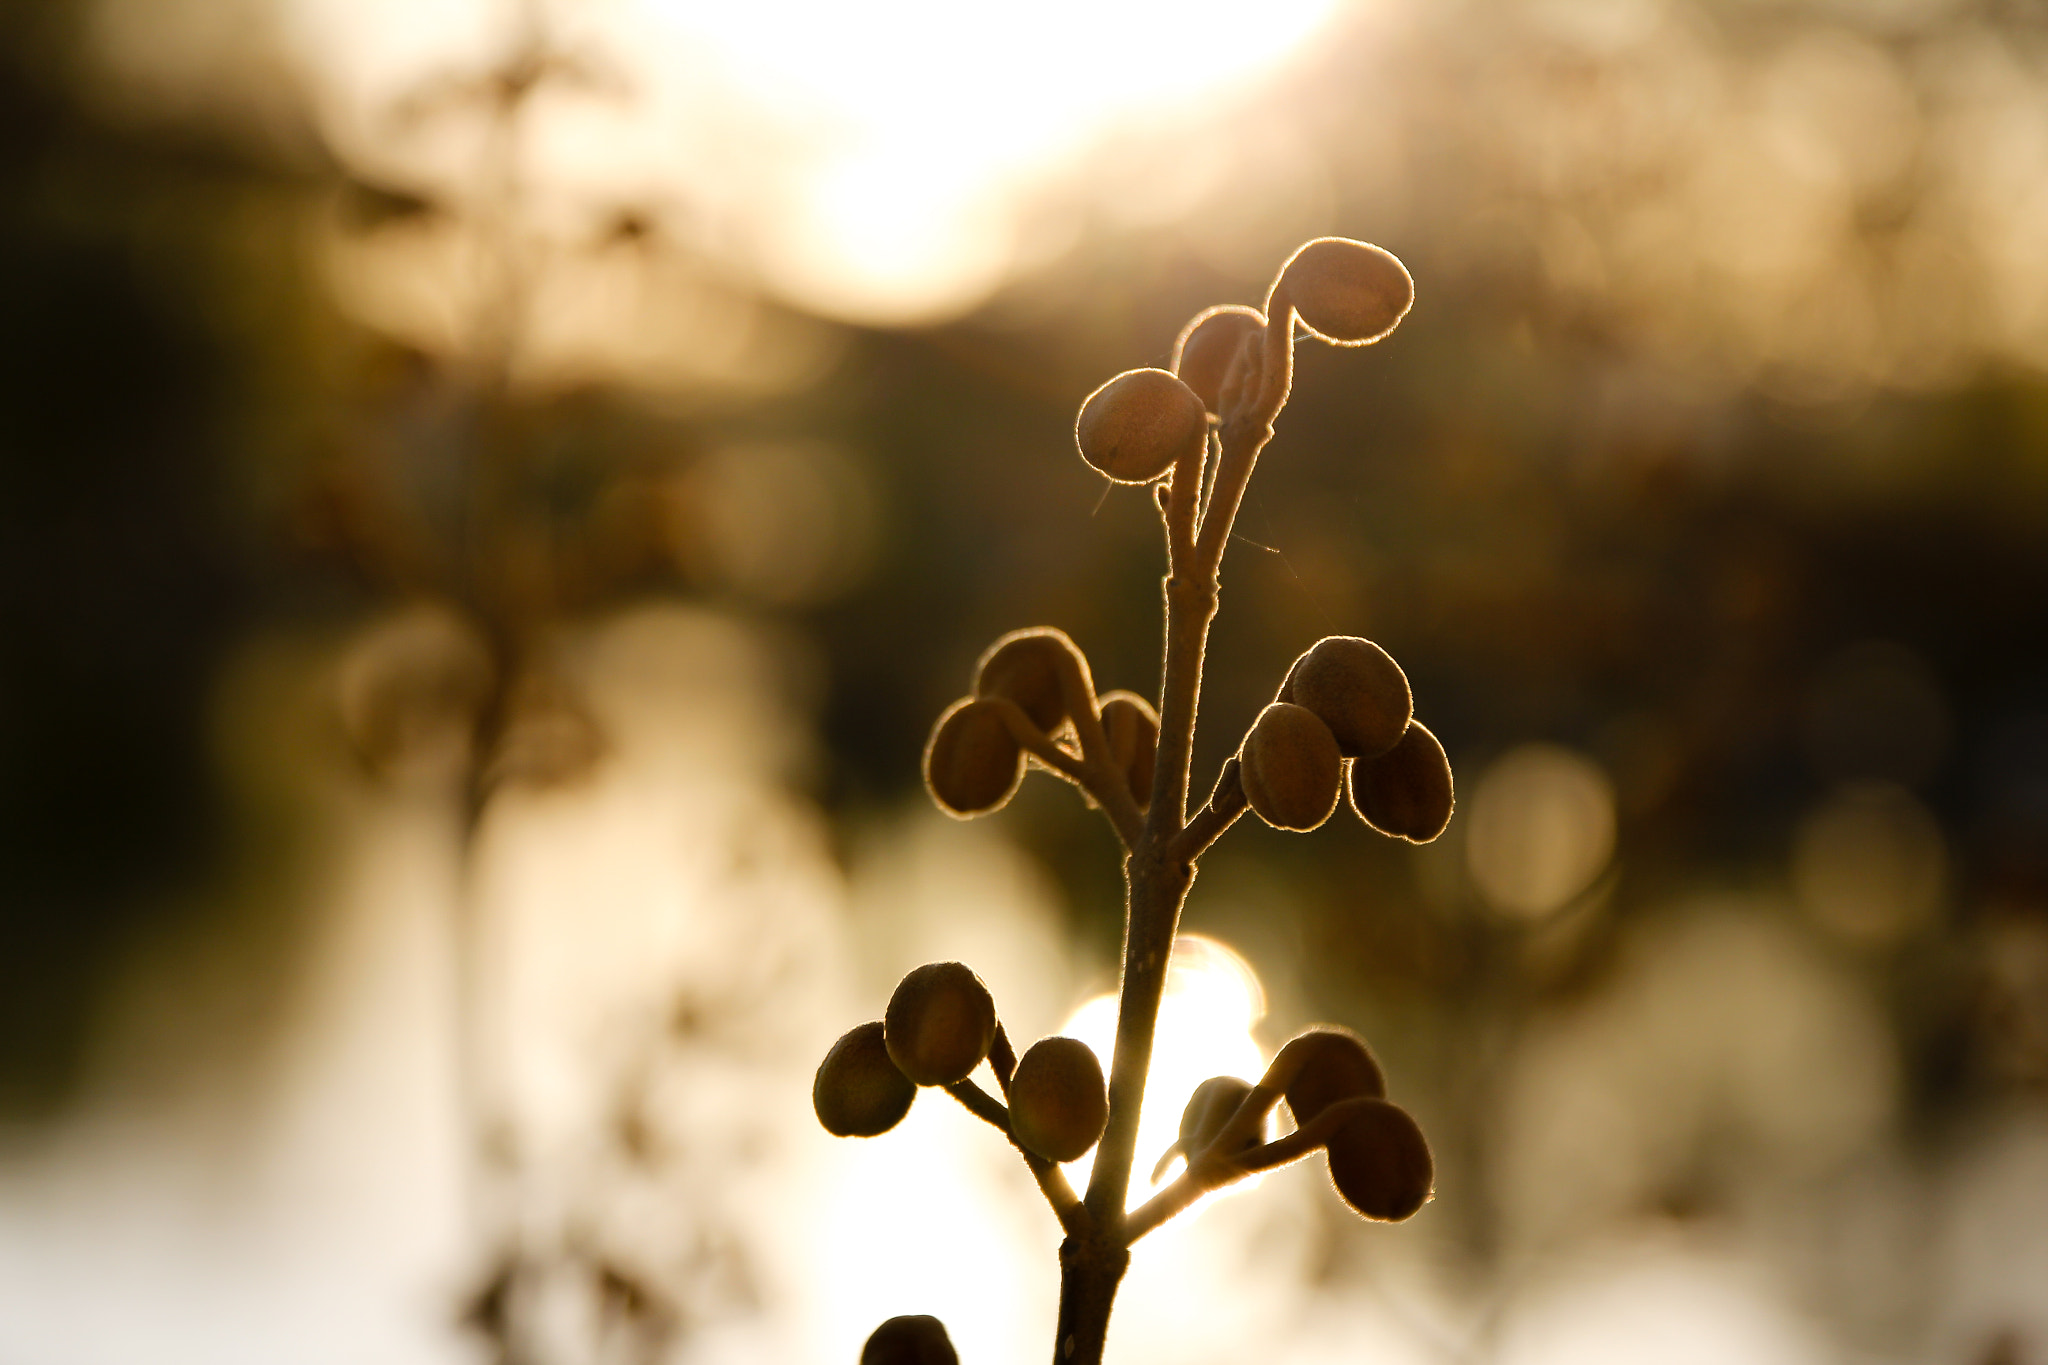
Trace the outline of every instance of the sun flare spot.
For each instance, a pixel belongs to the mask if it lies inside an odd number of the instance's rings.
[[[678,0],[639,0],[671,43],[710,70],[727,93],[727,114],[775,148],[788,212],[755,242],[769,283],[826,312],[865,321],[918,321],[958,311],[991,293],[1018,259],[1033,255],[1028,205],[1074,177],[1101,144],[1125,131],[1202,127],[1207,105],[1269,77],[1333,19],[1337,0],[1270,0],[1256,7],[1191,0],[1055,0],[1020,8],[893,0],[846,8],[792,0],[716,6]],[[1191,135],[1173,153],[1199,163],[1215,150]]]
[[[1257,1081],[1267,1060],[1250,1032],[1265,1013],[1264,991],[1249,964],[1225,944],[1199,934],[1176,937],[1159,1017],[1138,1140],[1137,1158],[1126,1202],[1132,1207],[1149,1196],[1151,1167],[1176,1139],[1181,1112],[1188,1098],[1201,1082],[1216,1075],[1233,1075],[1249,1081]],[[1087,1043],[1108,1068],[1114,1044],[1118,998],[1105,994],[1084,1003],[1069,1019],[1061,1032]],[[1084,1186],[1092,1168],[1093,1152],[1068,1167],[1077,1187]],[[1257,1178],[1231,1188],[1250,1188]]]

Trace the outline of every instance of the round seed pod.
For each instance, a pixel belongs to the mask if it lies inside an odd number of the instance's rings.
[[[1283,1053],[1300,1060],[1300,1067],[1283,1092],[1298,1126],[1307,1124],[1332,1104],[1355,1098],[1383,1098],[1386,1093],[1383,1072],[1365,1044],[1354,1032],[1326,1025],[1303,1033],[1286,1043]]]
[[[1412,716],[1412,693],[1404,673],[1390,655],[1374,643],[1359,637],[1326,637],[1294,661],[1278,697],[1313,711],[1330,729],[1344,757],[1374,757],[1392,748],[1400,739]]]
[[[962,699],[947,710],[936,725],[924,755],[924,775],[927,787],[941,808],[962,819],[1001,808],[1013,794],[1024,774],[1023,752],[996,705],[982,699]]]
[[[1010,1132],[1025,1149],[1050,1161],[1061,1162],[1076,1160],[1096,1144],[1106,1127],[1108,1112],[1106,1086],[1099,1061],[1089,1046],[1073,1038],[1056,1036],[1039,1040],[1019,1058],[1009,1087]]]
[[[837,1137],[873,1137],[892,1129],[907,1113],[915,1096],[915,1086],[897,1067],[886,1050],[882,1020],[859,1025],[841,1037],[827,1053],[816,1074],[813,1087],[814,1110],[822,1126]]]
[[[888,1055],[903,1075],[918,1085],[943,1086],[965,1079],[987,1056],[993,1042],[997,1015],[992,997],[978,976],[961,962],[943,962],[916,967],[899,982],[885,1011],[884,1034]]]
[[[941,1320],[929,1315],[903,1315],[886,1320],[869,1337],[860,1355],[860,1365],[958,1365],[959,1357]]]
[[[1108,381],[1084,401],[1076,422],[1076,440],[1085,461],[1116,483],[1146,484],[1166,474],[1183,455],[1199,450],[1207,438],[1207,413],[1202,399],[1186,384],[1168,371],[1148,368],[1129,371]]]
[[[1350,239],[1325,237],[1303,244],[1284,265],[1273,289],[1283,291],[1302,324],[1316,337],[1336,345],[1355,346],[1377,342],[1394,329],[1413,302],[1413,280],[1400,261],[1382,248]]]
[[[1319,827],[1334,809],[1342,781],[1342,756],[1328,726],[1309,709],[1289,702],[1276,702],[1266,707],[1244,741],[1240,754],[1242,784],[1251,808],[1270,825],[1281,829],[1305,831]]]
[[[1179,1126],[1178,1143],[1181,1153],[1190,1159],[1209,1145],[1233,1116],[1253,1087],[1248,1082],[1233,1076],[1217,1076],[1204,1081],[1193,1093],[1184,1109]],[[1256,1129],[1248,1134],[1237,1150],[1245,1150],[1260,1144],[1264,1135]]]
[[[1085,685],[1089,674],[1084,655],[1064,632],[1048,626],[1008,632],[989,647],[976,664],[973,693],[978,698],[1001,697],[1015,702],[1041,731],[1051,735],[1069,716],[1063,682],[1077,676]]]
[[[1350,805],[1367,824],[1382,833],[1418,844],[1432,841],[1446,829],[1454,808],[1453,774],[1446,755],[1434,735],[1418,721],[1411,721],[1398,744],[1380,757],[1355,761],[1349,780]]]
[[[1208,413],[1221,416],[1222,393],[1232,365],[1264,328],[1266,318],[1258,310],[1242,305],[1217,305],[1196,316],[1182,331],[1175,344],[1171,369],[1201,399]]]
[[[1126,776],[1132,795],[1141,808],[1148,806],[1152,788],[1159,724],[1157,713],[1148,701],[1134,693],[1117,690],[1101,698],[1100,717],[1114,759]]]
[[[1411,1116],[1399,1107],[1384,1100],[1369,1100],[1332,1137],[1327,1148],[1329,1171],[1337,1191],[1354,1210],[1370,1220],[1397,1221],[1411,1217],[1432,1196],[1433,1162],[1425,1137]]]

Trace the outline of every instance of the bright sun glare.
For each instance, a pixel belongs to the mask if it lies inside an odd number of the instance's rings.
[[[1151,1193],[1150,1173],[1154,1162],[1174,1142],[1185,1101],[1204,1080],[1225,1074],[1256,1082],[1266,1061],[1250,1032],[1265,1011],[1263,989],[1249,965],[1231,949],[1216,940],[1191,934],[1176,937],[1157,1029],[1128,1204],[1140,1203]],[[1107,1068],[1113,1051],[1118,998],[1105,994],[1083,1004],[1069,1019],[1061,1032],[1089,1044]],[[1092,1168],[1093,1152],[1069,1168],[1077,1188],[1084,1187]],[[1162,1173],[1169,1179],[1177,1167]]]
[[[1267,74],[1327,22],[1336,0],[1266,0],[1258,6],[1200,0],[1046,0],[1030,6],[965,5],[934,0],[878,0],[856,7],[790,0],[708,6],[681,0],[642,0],[720,80],[789,159],[785,209],[758,240],[764,271],[777,286],[826,311],[876,321],[939,314],[985,294],[1030,246],[1017,225],[1021,201],[1071,170],[1100,139],[1118,130],[1189,122],[1198,102]]]
[[[1018,1360],[1036,1356],[1035,1326],[1054,1310],[1050,1263],[1040,1255],[1058,1232],[1012,1149],[942,1096],[921,1095],[907,1119],[882,1140],[848,1144],[820,1138],[816,1149],[831,1166],[816,1208],[806,1215],[821,1268],[820,1340],[841,1351],[890,1312],[930,1312],[944,1319],[967,1359]],[[1185,934],[1175,944],[1155,1043],[1130,1204],[1150,1195],[1149,1171],[1174,1138],[1185,1099],[1202,1080],[1222,1073],[1256,1080],[1265,1060],[1250,1031],[1264,1013],[1263,990],[1248,964],[1221,942]],[[1059,1032],[1086,1042],[1107,1065],[1113,1044],[1116,998],[1102,995],[1076,1009]],[[1092,1155],[1066,1168],[1077,1188],[1085,1188]]]
[[[688,251],[804,310],[865,324],[931,323],[973,309],[1018,272],[1063,253],[1099,212],[1115,221],[1194,217],[1218,201],[1244,155],[1241,110],[1265,93],[1338,11],[1337,0],[1264,0],[1255,6],[1200,0],[1044,0],[1029,7],[886,0],[851,6],[810,0],[589,0],[581,5],[535,6],[547,48],[583,74],[542,87],[520,110],[513,146],[523,230],[554,245],[527,258],[562,260],[622,206],[648,208]],[[448,231],[493,218],[486,165],[485,105],[434,100],[502,63],[522,42],[510,0],[282,0],[281,30],[338,157],[371,180],[421,189],[457,207]],[[371,300],[354,310],[408,336],[432,333],[478,310],[461,299],[472,242],[429,244],[386,233],[341,292]],[[730,319],[699,319],[681,330],[700,339],[734,329]],[[622,313],[585,331],[644,331],[649,323]],[[586,314],[595,292],[586,280],[561,289]],[[409,269],[419,298],[404,307],[390,301]],[[408,123],[403,108],[431,111]],[[671,298],[661,310],[691,312]]]

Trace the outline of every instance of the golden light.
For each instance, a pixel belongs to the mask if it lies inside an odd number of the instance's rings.
[[[1223,943],[1200,935],[1187,934],[1176,937],[1159,1019],[1138,1138],[1137,1157],[1127,1204],[1134,1206],[1150,1194],[1150,1167],[1176,1139],[1182,1108],[1196,1087],[1211,1076],[1230,1075],[1256,1082],[1267,1062],[1250,1031],[1266,1011],[1262,987],[1248,963]],[[1107,1074],[1114,1045],[1117,997],[1105,994],[1083,1004],[1060,1031],[1089,1045],[1103,1062]],[[1093,1152],[1068,1168],[1077,1187],[1084,1186],[1092,1169]],[[1256,1178],[1231,1188],[1251,1188]]]
[[[1572,750],[1552,744],[1526,744],[1501,757],[1481,775],[1469,804],[1466,853],[1472,878],[1490,905],[1507,916],[1538,920],[1562,908],[1589,887],[1609,863],[1616,837],[1614,795],[1611,782],[1597,764]]]
[[[833,314],[866,321],[903,321],[955,312],[989,294],[1013,265],[1046,249],[1027,224],[1030,200],[1069,176],[1100,141],[1122,129],[1200,124],[1199,102],[1267,75],[1336,12],[1335,0],[1272,0],[1256,7],[1205,0],[1056,0],[1021,8],[890,0],[859,6],[829,6],[792,0],[736,5],[640,0],[677,46],[715,69],[732,102],[729,116],[769,134],[783,161],[766,171],[779,212],[757,224],[758,267],[777,291]],[[1167,153],[1200,162],[1206,151],[1194,138]]]
[[[820,1139],[810,1144],[825,1166],[810,1208],[791,1211],[809,1245],[813,1274],[804,1330],[813,1337],[799,1359],[850,1359],[877,1322],[900,1313],[928,1313],[942,1318],[965,1359],[1022,1361],[1022,1345],[1054,1309],[1056,1287],[1041,1251],[1051,1220],[1011,1149],[940,1093],[924,1092],[901,1125],[873,1141]]]
[[[1674,1238],[1645,1235],[1598,1248],[1562,1270],[1554,1270],[1522,1292],[1508,1310],[1494,1358],[1508,1365],[1620,1365],[1652,1359],[1674,1365],[1698,1365],[1739,1360],[1755,1365],[1805,1365],[1827,1358],[1826,1345],[1778,1285],[1733,1258],[1688,1247]]]
[[[605,0],[544,15],[534,30],[520,31],[517,6],[477,0],[438,0],[419,6],[283,0],[274,28],[311,94],[323,135],[357,173],[459,202],[467,216],[506,219],[490,198],[516,186],[519,219],[546,248],[526,253],[530,267],[590,273],[575,252],[621,206],[652,210],[687,253],[800,309],[863,323],[926,322],[961,313],[987,298],[1016,272],[1061,253],[1099,208],[1118,221],[1148,216],[1140,200],[1167,197],[1174,218],[1188,214],[1187,187],[1204,203],[1229,203],[1242,150],[1231,115],[1338,13],[1337,0],[1273,0],[1258,6],[1158,0],[1055,0],[1021,9],[889,0],[853,7],[784,0],[722,6],[681,0]],[[713,283],[694,276],[618,292],[618,326],[593,320],[588,283],[540,285],[558,297],[544,312],[574,312],[576,358],[657,323],[631,311],[649,296],[731,311]],[[510,122],[492,128],[487,102],[462,98],[523,42],[539,40],[563,75],[543,81]],[[352,277],[345,289],[375,300],[376,324],[390,326],[395,286]],[[444,294],[476,271],[438,261]],[[410,320],[406,333],[447,329],[445,298],[437,316]],[[1142,175],[1100,164],[1111,153],[1143,164]],[[655,360],[682,365],[665,335]],[[509,176],[487,164],[510,149]]]

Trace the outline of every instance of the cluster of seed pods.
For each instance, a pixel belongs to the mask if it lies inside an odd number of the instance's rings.
[[[950,1089],[984,1116],[999,1109],[1006,1134],[1029,1157],[1052,1163],[1073,1162],[1094,1146],[1107,1122],[1107,1096],[1102,1071],[1091,1049],[1072,1037],[1042,1038],[1017,1058],[1000,1024],[992,996],[978,976],[961,962],[928,963],[906,974],[893,993],[882,1020],[859,1025],[835,1042],[815,1075],[813,1105],[822,1126],[837,1136],[873,1137],[892,1129],[907,1113],[920,1086]],[[1000,1102],[969,1080],[987,1061],[1004,1097]]]
[[[1364,1218],[1396,1222],[1412,1216],[1430,1198],[1434,1164],[1420,1128],[1406,1111],[1386,1099],[1384,1074],[1364,1042],[1348,1030],[1323,1025],[1299,1034],[1284,1046],[1256,1085],[1233,1076],[1216,1076],[1199,1085],[1183,1110],[1177,1139],[1154,1167],[1155,1183],[1177,1156],[1187,1164],[1184,1176],[1132,1216],[1142,1233],[1201,1195],[1244,1176],[1325,1151],[1332,1183],[1345,1202]],[[1269,1142],[1264,1135],[1268,1116],[1283,1098],[1295,1122],[1292,1132]]]
[[[1274,828],[1305,831],[1319,827],[1334,810],[1341,790],[1348,791],[1351,807],[1367,825],[1385,834],[1421,844],[1435,839],[1447,827],[1454,804],[1452,771],[1439,741],[1412,714],[1412,695],[1404,673],[1390,655],[1371,641],[1356,637],[1326,637],[1300,656],[1291,667],[1274,701],[1261,712],[1240,748],[1241,781],[1251,809]]]
[[[1016,1057],[1004,1035],[991,994],[977,975],[958,961],[918,966],[899,982],[882,1019],[858,1025],[831,1047],[813,1079],[813,1109],[825,1130],[843,1137],[879,1137],[905,1118],[920,1087],[944,1088],[1005,1132],[1038,1174],[1063,1214],[1078,1207],[1054,1167],[1083,1157],[1100,1140],[1109,1114],[1101,1064],[1087,1044],[1066,1036],[1047,1036]],[[1184,1107],[1177,1138],[1154,1169],[1155,1184],[1176,1156],[1186,1162],[1182,1176],[1130,1215],[1127,1235],[1134,1240],[1217,1187],[1323,1151],[1334,1188],[1350,1207],[1369,1220],[1397,1221],[1413,1215],[1430,1196],[1434,1169],[1426,1140],[1410,1115],[1387,1100],[1383,1072],[1364,1043],[1345,1029],[1322,1027],[1301,1033],[1282,1048],[1257,1084],[1232,1076],[1217,1076],[1199,1085]],[[929,1365],[957,1360],[942,1324],[931,1317],[891,1318],[868,1340],[863,1365]],[[1267,1140],[1268,1117],[1283,1098],[1295,1122],[1291,1133]],[[1004,1096],[999,1101],[971,1079],[986,1062]]]
[[[941,808],[960,819],[988,813],[1007,803],[1025,774],[1028,754],[1037,755],[1048,769],[1072,776],[1083,759],[1077,730],[1083,724],[1098,725],[1123,783],[1141,810],[1149,799],[1160,720],[1151,703],[1134,693],[1119,690],[1097,698],[1087,660],[1072,640],[1056,628],[1042,627],[1011,632],[994,643],[977,662],[971,694],[951,704],[936,724],[923,757],[927,789]]]
[[[1293,662],[1274,702],[1261,713],[1239,748],[1240,781],[1251,810],[1275,828],[1307,832],[1323,824],[1344,792],[1361,820],[1382,833],[1417,843],[1432,841],[1446,828],[1454,805],[1452,771],[1436,736],[1412,716],[1412,693],[1401,667],[1378,645],[1358,637],[1326,637]],[[1065,633],[1047,626],[1009,633],[993,644],[978,663],[972,692],[949,707],[936,724],[924,754],[924,777],[936,804],[959,819],[985,814],[1004,806],[1022,782],[1032,754],[1046,755],[1048,769],[1069,775],[1083,761],[1074,717],[1091,714],[1100,725],[1123,781],[1141,811],[1149,801],[1159,728],[1158,712],[1144,697],[1123,690],[1096,697],[1086,659]]]
[[[1070,781],[1104,811],[1130,850],[1169,846],[1188,865],[1247,808],[1276,829],[1317,829],[1344,797],[1369,828],[1414,843],[1429,842],[1446,828],[1454,805],[1452,772],[1439,740],[1415,718],[1409,680],[1388,652],[1360,636],[1325,637],[1297,658],[1192,822],[1180,814],[1197,684],[1173,693],[1173,583],[1191,576],[1213,582],[1243,486],[1290,388],[1296,329],[1337,346],[1368,345],[1392,332],[1413,299],[1413,282],[1395,257],[1363,242],[1328,237],[1305,244],[1283,265],[1263,310],[1228,304],[1197,315],[1176,339],[1172,367],[1121,373],[1085,398],[1075,424],[1082,458],[1114,483],[1152,485],[1169,537],[1168,667],[1160,707],[1130,691],[1097,695],[1087,658],[1064,632],[1044,626],[1003,635],[978,660],[969,692],[940,715],[923,755],[925,785],[942,810],[963,820],[1002,808],[1034,765]],[[1016,1056],[986,986],[961,962],[919,966],[899,983],[882,1019],[853,1028],[832,1047],[816,1074],[812,1099],[821,1125],[838,1136],[876,1137],[905,1117],[920,1087],[941,1087],[1019,1148],[1073,1243],[1128,1245],[1216,1188],[1322,1151],[1337,1194],[1362,1217],[1393,1222],[1413,1215],[1432,1195],[1433,1166],[1427,1142],[1410,1114],[1387,1099],[1384,1073],[1362,1040],[1342,1028],[1315,1027],[1285,1044],[1259,1080],[1214,1076],[1186,1100],[1177,1139],[1152,1172],[1156,1186],[1178,1158],[1184,1169],[1139,1208],[1122,1213],[1078,1200],[1060,1168],[1102,1141],[1111,1112],[1099,1059],[1075,1038],[1046,1037]],[[941,1323],[926,1316],[888,1320],[867,1341],[862,1365],[948,1365],[958,1359]],[[1294,1124],[1278,1137],[1267,1132],[1283,1099]],[[1162,706],[1175,716],[1176,733],[1162,737]],[[996,1092],[973,1079],[985,1063]]]

